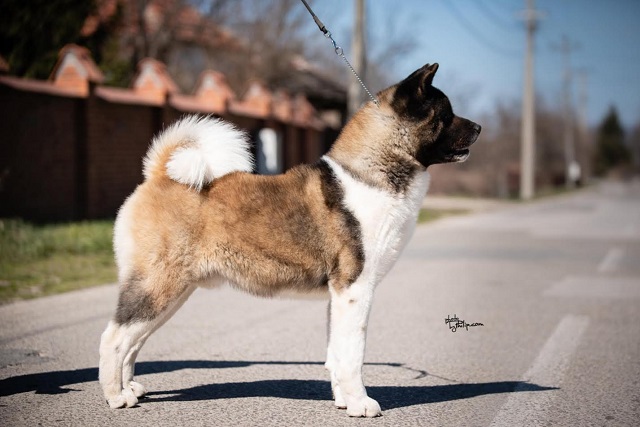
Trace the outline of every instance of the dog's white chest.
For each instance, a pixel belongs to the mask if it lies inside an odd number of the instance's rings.
[[[367,185],[355,179],[329,158],[323,157],[331,166],[344,187],[345,195],[345,204],[359,222],[361,229],[363,247],[365,254],[365,262],[362,274],[377,283],[390,270],[413,233],[416,224],[417,216],[429,183],[429,176],[426,171],[418,174],[404,195],[395,195]]]

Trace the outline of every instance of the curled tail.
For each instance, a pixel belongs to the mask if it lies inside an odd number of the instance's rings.
[[[216,118],[193,115],[185,117],[172,125],[155,137],[149,150],[144,160],[144,177],[148,180],[165,176],[173,180],[191,187],[199,191],[203,186],[228,173],[236,171],[252,172],[253,168],[253,159],[249,149],[249,142],[246,134],[227,122]]]

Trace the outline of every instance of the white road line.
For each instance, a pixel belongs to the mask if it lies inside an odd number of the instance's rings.
[[[601,274],[613,272],[617,270],[624,256],[624,250],[618,247],[612,247],[607,253],[603,259],[600,263],[597,268],[597,272]]]
[[[588,316],[567,315],[560,322],[553,333],[547,341],[533,364],[523,376],[523,383],[517,387],[493,419],[491,426],[497,427],[508,426],[525,426],[546,425],[546,418],[551,407],[552,402],[557,394],[555,390],[526,391],[533,385],[545,387],[557,387],[561,384],[571,358],[577,347],[583,334],[587,328],[589,321]]]
[[[603,299],[632,299],[640,298],[640,280],[636,277],[586,276],[587,277],[573,276],[568,276],[557,282],[543,292],[544,297],[592,298]]]

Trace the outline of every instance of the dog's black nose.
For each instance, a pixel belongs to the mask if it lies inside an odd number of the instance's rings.
[[[481,126],[478,124],[474,124],[474,130],[479,134],[481,131]]]

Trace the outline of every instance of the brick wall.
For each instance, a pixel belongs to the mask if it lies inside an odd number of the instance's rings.
[[[55,220],[76,219],[82,217],[78,204],[79,163],[77,145],[79,141],[78,117],[82,114],[82,99],[68,97],[64,98],[40,93],[24,92],[0,85],[0,217],[20,216],[36,220]]]
[[[101,86],[102,77],[84,49],[72,46],[61,50],[61,56],[52,73],[52,80],[46,82],[0,77],[0,217],[18,217],[39,221],[57,221],[114,217],[120,205],[142,180],[142,160],[154,135],[185,114],[194,113],[214,114],[230,121],[254,137],[263,127],[272,127],[282,136],[282,156],[285,170],[300,163],[313,163],[329,148],[327,131],[304,98],[297,95],[294,106],[286,96],[273,97],[262,85],[238,101],[218,74],[214,74],[218,86],[212,91],[210,82],[203,90],[196,89],[193,96],[178,94],[163,65],[154,61],[143,61],[145,72],[139,73],[145,84],[133,82],[131,89],[118,89]],[[92,72],[79,72],[64,67],[87,67]],[[64,55],[77,55],[77,60],[66,60]],[[304,112],[304,116],[294,114],[296,108]],[[161,74],[157,80],[151,73]],[[84,83],[73,80],[85,78]],[[280,102],[276,109],[273,102]]]
[[[100,99],[92,98],[88,101],[90,106],[88,110],[87,153],[87,208],[86,217],[97,218],[113,216],[124,200],[143,179],[142,170],[142,161],[153,136],[160,128],[162,110],[158,107],[134,105],[113,104]]]

